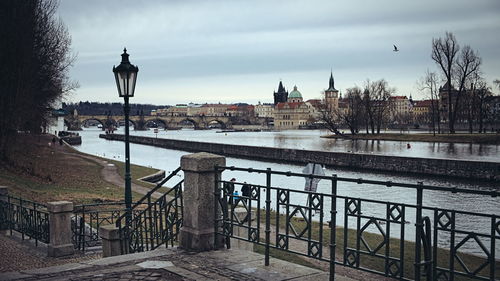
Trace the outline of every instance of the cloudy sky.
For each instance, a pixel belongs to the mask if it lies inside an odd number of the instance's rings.
[[[161,104],[220,102],[272,102],[272,95],[281,79],[288,91],[297,85],[305,99],[319,98],[327,83],[332,69],[336,88],[342,91],[355,85],[362,86],[366,79],[376,80],[383,78],[396,88],[398,95],[412,95],[418,99],[426,96],[417,90],[416,81],[429,69],[435,71],[436,67],[430,57],[432,38],[443,37],[446,31],[453,32],[461,45],[470,44],[483,58],[482,72],[489,83],[500,76],[500,0],[422,0],[416,1],[394,0],[288,0],[284,1],[202,0],[139,1],[121,0],[63,0],[59,9],[60,16],[67,26],[72,37],[72,48],[78,56],[70,76],[82,86],[68,97],[68,101],[86,101],[119,102],[111,67],[120,63],[123,46],[127,48],[131,62],[140,68],[134,102]],[[400,52],[393,52],[393,43],[399,47]]]

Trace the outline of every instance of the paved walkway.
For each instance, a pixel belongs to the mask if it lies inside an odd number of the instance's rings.
[[[20,271],[0,274],[0,280],[131,280],[195,280],[199,281],[210,280],[301,280],[312,280],[316,281],[329,280],[328,273],[318,270],[276,259],[271,258],[269,267],[264,266],[264,256],[253,252],[235,249],[196,253],[175,249],[166,249],[162,248],[154,251],[128,255],[105,258],[98,260],[85,261],[46,268]],[[336,280],[349,281],[354,280],[346,277],[337,276]]]

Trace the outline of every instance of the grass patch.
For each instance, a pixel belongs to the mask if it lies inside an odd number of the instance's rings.
[[[309,262],[302,257],[298,255],[273,248],[270,248],[269,253],[270,256],[274,258],[301,265],[308,267],[322,270],[322,268],[310,262]],[[260,254],[264,255],[265,253],[265,246],[256,244],[254,244],[253,247],[253,251]]]
[[[8,162],[0,162],[0,184],[8,187],[10,194],[34,201],[44,203],[52,201],[67,200],[79,204],[85,204],[89,203],[123,201],[124,193],[124,187],[114,185],[104,180],[101,175],[102,166],[98,162],[79,156],[83,154],[65,146],[59,146],[58,142],[51,144],[52,137],[47,135],[38,136],[26,135],[19,135],[16,141],[10,148]],[[141,175],[150,171],[154,172],[157,170],[133,165],[132,170],[134,175]],[[143,195],[133,192],[133,200],[138,200]],[[141,186],[147,186],[142,181]]]
[[[342,136],[338,135],[334,135],[322,136],[326,138],[349,139],[372,140],[379,140],[402,141],[409,142],[413,141],[428,142],[438,142],[461,143],[495,144],[500,144],[500,134],[495,133],[481,134],[478,133],[474,134],[436,134],[435,136],[431,133],[405,134],[382,133],[377,135],[367,134],[355,134],[357,135],[346,134]]]

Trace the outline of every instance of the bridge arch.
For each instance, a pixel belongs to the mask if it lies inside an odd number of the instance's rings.
[[[90,117],[92,118],[86,118],[81,120],[81,125],[84,126],[90,126],[87,123],[90,121],[97,121],[103,128],[105,125],[105,120],[102,120],[98,118]]]
[[[124,127],[125,125],[125,119],[119,119],[116,121],[117,125],[122,126]],[[129,119],[130,124],[129,122],[130,125],[131,123],[133,127],[136,128],[137,125],[136,121],[132,120],[133,119]]]
[[[221,129],[225,129],[227,128],[227,124],[224,122],[218,119],[211,119],[206,122],[207,127],[209,128],[213,127],[214,123],[215,124],[219,125],[216,127],[220,127]]]
[[[191,123],[194,127],[194,129],[198,129],[200,128],[199,123],[194,120],[195,119],[189,118],[182,118],[178,123],[178,125],[182,126],[182,124]]]
[[[167,128],[168,126],[167,122],[166,121],[159,118],[155,118],[157,119],[150,119],[145,121],[145,126],[148,127],[151,123],[155,124],[159,127]],[[162,126],[159,126],[160,125]]]

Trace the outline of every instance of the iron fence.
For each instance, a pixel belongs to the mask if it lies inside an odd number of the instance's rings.
[[[31,201],[18,197],[8,195],[6,196],[0,196],[0,229],[9,230],[11,235],[14,230],[21,234],[23,240],[27,238],[36,240],[34,244],[38,246],[38,241],[45,243],[49,243],[49,214],[47,211],[46,205]]]
[[[500,248],[500,216],[497,209],[492,213],[442,208],[438,206],[424,206],[423,193],[432,195],[436,192],[475,195],[482,204],[485,197],[492,197],[497,207],[500,192],[489,190],[475,190],[414,184],[325,176],[319,176],[288,172],[232,167],[216,167],[217,172],[227,170],[265,175],[264,184],[250,183],[250,194],[246,196],[232,192],[244,183],[216,179],[215,195],[217,199],[215,221],[216,243],[220,235],[225,237],[226,247],[231,248],[230,238],[247,241],[265,247],[265,264],[269,265],[270,249],[276,249],[327,262],[330,268],[330,279],[334,280],[336,264],[401,280],[496,280],[500,265],[496,253]],[[371,186],[383,186],[396,192],[400,187],[414,191],[414,203],[384,201],[371,198],[357,198],[337,194],[339,185],[347,182]],[[319,193],[282,188],[274,177],[315,178],[328,181],[330,193]],[[244,212],[244,217],[238,214]]]
[[[73,216],[71,221],[72,239],[75,249],[77,249],[84,252],[86,249],[103,245],[99,233],[100,226],[115,224],[117,219],[123,214],[125,213],[125,202],[105,202],[107,203],[83,204],[74,206]],[[141,207],[138,207],[134,212],[135,215],[140,212]],[[143,203],[142,210],[146,207]]]
[[[182,180],[173,187],[156,199],[153,198],[153,194],[166,183],[180,172],[180,166],[149,192],[132,207],[133,216],[128,224],[126,214],[122,214],[116,221],[116,225],[119,229],[122,254],[146,251],[155,249],[162,245],[174,245],[178,239],[178,234],[182,225],[183,205],[182,193],[184,180]],[[141,204],[145,204],[146,208],[140,208]]]

